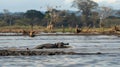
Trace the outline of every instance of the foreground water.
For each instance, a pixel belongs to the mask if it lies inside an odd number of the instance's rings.
[[[104,54],[102,55],[68,55],[50,56],[0,56],[0,67],[120,67],[120,54]],[[36,46],[37,45],[47,43],[52,43],[61,42],[70,43],[71,46],[73,46],[73,48],[77,48],[81,47],[86,48],[120,48],[120,37],[114,36],[110,36],[100,35],[98,36],[38,36],[33,38],[22,36],[0,36],[0,47],[1,49],[6,48],[25,48],[27,47],[32,48]]]

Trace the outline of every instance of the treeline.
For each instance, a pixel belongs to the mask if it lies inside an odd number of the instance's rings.
[[[84,20],[84,15],[81,15],[81,14],[74,11],[75,12],[71,11],[67,11],[63,10],[64,11],[52,9],[55,11],[56,11],[57,14],[56,14],[55,18],[51,18],[49,15],[49,11],[43,12],[42,12],[35,10],[28,10],[27,12],[23,13],[24,12],[15,13],[11,13],[7,14],[3,13],[0,14],[0,26],[9,26],[13,25],[14,27],[14,25],[23,26],[27,26],[33,24],[33,25],[42,26],[46,26],[51,22],[49,21],[54,20],[54,22],[53,22],[56,28],[57,27],[61,27],[59,26],[64,25],[65,27],[72,26],[70,27],[75,27],[76,25],[83,26],[85,19]],[[120,24],[120,17],[114,16],[109,16],[104,22],[105,25],[107,26],[116,25]],[[95,12],[93,12],[93,17],[92,15],[90,22],[88,23],[92,25],[90,26],[94,26],[99,27],[99,23],[100,19],[95,16],[94,15],[98,14]]]
[[[13,25],[24,26],[34,25],[41,26],[46,26],[50,24],[50,22],[54,24],[55,27],[61,27],[59,26],[64,25],[65,27],[69,26],[73,26],[73,28],[76,24],[81,25],[82,25],[82,23],[80,18],[81,16],[79,15],[78,17],[75,12],[63,10],[60,10],[52,9],[52,12],[49,11],[43,12],[35,10],[29,10],[26,12],[11,13],[10,12],[6,13],[5,12],[0,14],[0,26],[15,26]],[[53,16],[50,15],[52,14]],[[54,16],[53,14],[54,12]]]
[[[46,12],[42,12],[37,10],[28,10],[25,12],[19,12],[11,13],[7,10],[3,10],[5,11],[2,13],[0,13],[0,27],[7,26],[45,26],[45,27],[50,24],[53,24],[55,28],[56,27],[62,27],[60,26],[69,27],[76,27],[77,24],[80,27],[88,26],[93,27],[102,27],[100,26],[109,27],[115,25],[120,25],[120,10],[116,10],[116,11],[107,7],[103,7],[99,8],[98,7],[98,4],[90,0],[82,1],[84,0],[75,0],[73,4],[73,6],[78,8],[80,10],[78,11],[61,10],[58,10],[54,8],[49,8]],[[97,8],[93,8],[96,7],[97,7]]]

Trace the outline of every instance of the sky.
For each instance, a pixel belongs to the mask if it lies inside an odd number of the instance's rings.
[[[71,9],[71,5],[73,1],[74,0],[0,0],[0,12],[3,12],[4,9],[6,9],[10,11],[11,12],[24,12],[28,10],[33,9],[37,10],[44,11],[46,10],[48,6],[51,7],[55,8],[55,6],[62,6],[58,9],[69,10],[77,10],[77,9],[72,7]],[[111,7],[115,9],[120,9],[120,5],[119,7],[120,3],[120,0],[93,0],[96,2],[100,5],[103,6],[107,6]]]

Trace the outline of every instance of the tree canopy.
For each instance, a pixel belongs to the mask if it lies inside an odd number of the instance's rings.
[[[85,17],[85,21],[86,20],[84,24],[85,25],[90,25],[88,24],[89,22],[89,18],[91,15],[91,11],[97,7],[98,7],[98,4],[95,2],[91,0],[74,0],[73,5],[73,6],[78,8],[79,10],[79,12],[80,10]]]
[[[37,22],[38,20],[41,21],[44,17],[44,13],[43,15],[40,11],[34,10],[29,10],[24,14],[25,18],[31,19],[30,20],[29,22],[32,27],[33,25],[34,24],[39,22]]]
[[[42,19],[44,17],[44,13],[43,15],[40,11],[34,10],[29,10],[25,13],[25,17],[31,19],[36,19],[34,18]]]

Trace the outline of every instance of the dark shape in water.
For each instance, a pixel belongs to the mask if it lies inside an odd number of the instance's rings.
[[[67,48],[71,47],[66,45],[69,45],[69,43],[57,42],[59,43],[51,44],[49,43],[36,46],[35,49],[39,49],[48,48]]]

